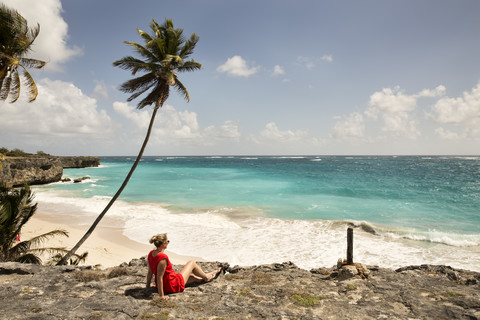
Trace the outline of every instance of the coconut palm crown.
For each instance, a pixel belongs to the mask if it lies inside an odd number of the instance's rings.
[[[187,60],[193,52],[199,38],[195,33],[192,33],[189,39],[185,39],[182,28],[175,29],[172,20],[168,19],[160,26],[153,18],[150,27],[153,33],[152,35],[138,29],[136,30],[145,42],[144,46],[133,42],[125,41],[125,43],[133,47],[136,51],[143,59],[139,59],[132,56],[128,56],[114,62],[113,65],[129,71],[135,76],[138,72],[144,72],[145,74],[127,81],[121,85],[120,90],[132,94],[126,101],[131,101],[150,90],[152,90],[138,103],[137,108],[141,109],[146,106],[154,104],[156,108],[160,108],[169,97],[170,86],[173,86],[188,102],[190,99],[189,94],[186,88],[179,80],[177,74],[182,72],[199,70],[203,66],[193,60]]]
[[[9,102],[13,103],[19,99],[21,84],[19,71],[21,71],[23,82],[27,89],[28,102],[31,102],[35,100],[38,94],[38,90],[34,80],[27,69],[28,68],[42,69],[46,64],[46,62],[39,60],[25,57],[31,50],[33,42],[39,34],[41,28],[38,24],[33,28],[29,28],[25,19],[15,10],[9,8],[3,4],[0,4],[0,100],[5,100],[10,97]]]

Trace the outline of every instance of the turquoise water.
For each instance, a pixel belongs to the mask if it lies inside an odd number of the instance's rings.
[[[364,157],[316,156],[293,157],[144,157],[111,214],[124,217],[128,227],[126,234],[139,241],[144,241],[144,233],[138,227],[151,228],[152,234],[163,228],[176,234],[183,244],[178,253],[193,254],[183,247],[192,245],[187,235],[195,234],[210,239],[212,246],[219,245],[222,249],[208,251],[197,248],[195,252],[205,252],[206,257],[243,262],[266,255],[261,250],[250,259],[243,258],[237,250],[244,250],[237,243],[239,238],[250,236],[265,242],[271,242],[272,238],[293,237],[299,233],[304,241],[289,249],[300,251],[297,247],[312,246],[319,241],[332,242],[326,235],[340,237],[348,224],[358,225],[359,235],[366,243],[382,241],[383,250],[392,250],[386,243],[405,253],[407,257],[413,249],[420,260],[437,255],[441,252],[450,257],[452,247],[463,248],[465,255],[474,255],[472,263],[477,265],[477,253],[480,242],[480,157]],[[84,210],[97,215],[103,202],[114,194],[132,165],[134,157],[104,157],[100,168],[70,169],[64,171],[64,175],[70,177],[91,176],[90,180],[80,184],[57,183],[37,188],[43,201],[61,201],[82,204]],[[376,260],[383,252],[370,252],[371,248],[364,253],[375,263],[396,265],[386,257]],[[299,259],[309,266],[315,262],[307,251],[301,253]],[[232,239],[223,239],[217,235],[233,232]],[[265,247],[262,250],[279,250]]]

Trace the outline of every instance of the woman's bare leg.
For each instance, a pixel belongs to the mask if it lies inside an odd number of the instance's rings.
[[[216,276],[218,272],[220,272],[221,268],[218,269],[207,274],[202,270],[200,266],[199,266],[193,261],[191,260],[187,262],[187,263],[180,272],[182,275],[186,284],[202,282],[206,282],[211,280]]]

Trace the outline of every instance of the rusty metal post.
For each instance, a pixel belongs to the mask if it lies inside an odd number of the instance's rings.
[[[352,265],[353,263],[353,229],[349,227],[347,230],[347,263],[348,265]]]

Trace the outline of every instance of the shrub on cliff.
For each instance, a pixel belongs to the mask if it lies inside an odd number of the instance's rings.
[[[24,187],[18,189],[8,188],[0,185],[0,261],[13,261],[25,263],[30,263],[41,264],[40,254],[45,253],[51,253],[66,252],[65,248],[39,247],[48,238],[58,235],[68,236],[67,232],[60,230],[54,230],[27,240],[21,241],[17,241],[22,228],[34,214],[37,208],[37,204],[33,202],[33,195],[29,186],[25,185]]]

